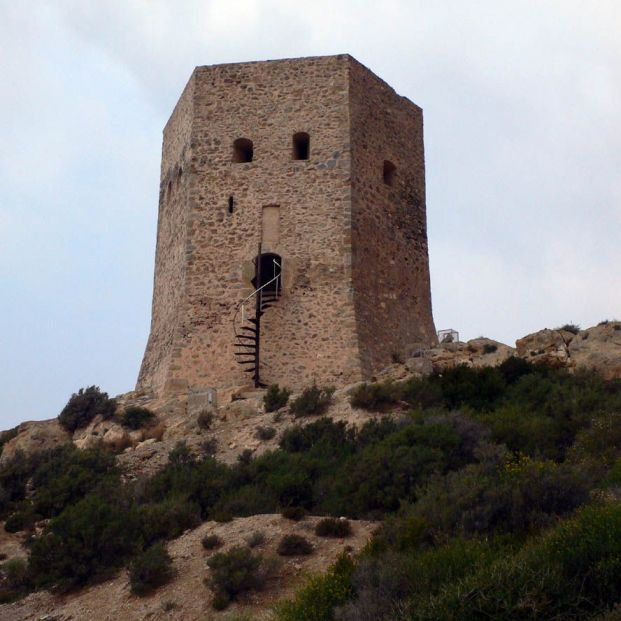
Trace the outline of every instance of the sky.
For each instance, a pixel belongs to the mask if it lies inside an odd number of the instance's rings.
[[[517,338],[540,329],[573,323],[586,327],[621,316],[621,36],[621,3],[616,0],[383,0],[315,0],[308,2],[273,0],[0,0],[0,430],[22,421],[55,417],[75,390],[94,383],[114,396],[134,387],[149,331],[159,182],[161,131],[195,65],[316,55],[349,53],[424,109],[428,228],[433,311],[437,329],[455,328],[463,341],[483,335],[513,345]]]

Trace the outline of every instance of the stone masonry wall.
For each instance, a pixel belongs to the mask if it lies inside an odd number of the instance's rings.
[[[280,206],[280,243],[269,249],[283,257],[283,298],[262,317],[262,380],[297,387],[313,382],[352,381],[360,377],[353,302],[349,278],[350,252],[349,230],[350,188],[348,77],[348,56],[197,67],[192,79],[195,86],[190,166],[182,175],[189,180],[185,286],[172,360],[165,380],[187,380],[191,387],[241,385],[251,380],[233,357],[233,315],[237,303],[251,291],[252,263],[261,239],[261,218],[264,205]],[[232,163],[233,140],[241,137],[254,141],[254,160],[249,163]],[[292,159],[292,136],[301,130],[310,133],[310,158],[298,161]],[[229,197],[233,197],[233,214],[228,213]],[[153,383],[162,386],[160,375]]]
[[[190,142],[192,124],[194,93],[194,80],[190,79],[163,132],[163,141],[153,296],[151,330],[137,384],[140,389],[149,386],[163,386],[168,376],[175,345],[180,313],[184,298],[185,284],[189,184]]]
[[[429,345],[435,342],[436,335],[432,317],[426,225],[425,180],[422,110],[406,98],[396,94],[394,90],[352,58],[350,92],[352,136],[352,215],[353,281],[359,343],[362,359],[363,373],[367,376],[391,363],[393,355],[408,357],[409,349],[419,343]],[[383,172],[385,159],[397,166],[391,186],[385,183]]]
[[[251,378],[235,360],[233,320],[237,303],[252,291],[253,261],[263,237],[264,248],[283,257],[283,297],[262,316],[261,361],[262,381],[298,388],[311,384],[346,384],[370,375],[414,342],[432,343],[435,337],[431,314],[425,216],[424,169],[421,110],[403,98],[348,55],[197,67],[164,132],[152,327],[137,386],[156,390],[222,388],[250,384]],[[253,140],[253,162],[233,163],[233,142],[240,137]],[[296,131],[310,134],[309,160],[294,160],[292,139]],[[391,188],[382,181],[382,163],[387,158],[397,165],[396,181]]]

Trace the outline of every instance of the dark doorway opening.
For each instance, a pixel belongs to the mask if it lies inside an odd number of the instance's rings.
[[[269,293],[279,295],[282,287],[281,278],[282,264],[282,260],[280,256],[274,253],[264,253],[255,258],[255,276],[252,281],[255,289],[265,286],[262,290],[265,293]]]

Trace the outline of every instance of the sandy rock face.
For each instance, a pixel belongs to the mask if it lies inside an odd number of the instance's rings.
[[[562,330],[557,330],[545,329],[540,331],[530,334],[516,341],[517,356],[529,362],[546,364],[553,367],[560,368],[572,368],[574,365],[571,359],[569,351],[569,345],[576,335],[570,331]]]
[[[11,440],[5,445],[0,458],[0,464],[5,463],[13,458],[18,451],[22,451],[27,454],[31,454],[38,451],[53,449],[71,440],[71,435],[61,427],[56,418],[51,420],[26,422],[19,425],[17,436]]]
[[[482,337],[465,342],[458,342],[442,344],[435,348],[422,351],[418,358],[427,359],[431,364],[431,371],[439,372],[462,365],[476,368],[489,366],[494,367],[500,365],[508,358],[516,354],[515,349],[500,342]],[[406,361],[406,367],[411,368],[413,361],[418,359],[414,358]],[[423,375],[429,374],[429,366],[427,366]]]
[[[576,367],[593,370],[597,372],[607,379],[621,378],[621,322],[606,322],[596,326],[582,331],[571,340],[568,349],[571,358]]]

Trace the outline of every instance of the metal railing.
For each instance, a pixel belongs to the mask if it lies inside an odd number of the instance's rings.
[[[233,322],[236,335],[237,319],[241,311],[241,318],[240,325],[246,321],[246,305],[258,295],[259,295],[259,308],[261,311],[263,295],[263,290],[270,285],[275,284],[275,296],[279,296],[280,287],[281,271],[276,274],[276,270],[281,268],[281,265],[273,258],[275,276],[255,290],[240,302],[238,303]],[[256,307],[256,299],[254,303]]]

